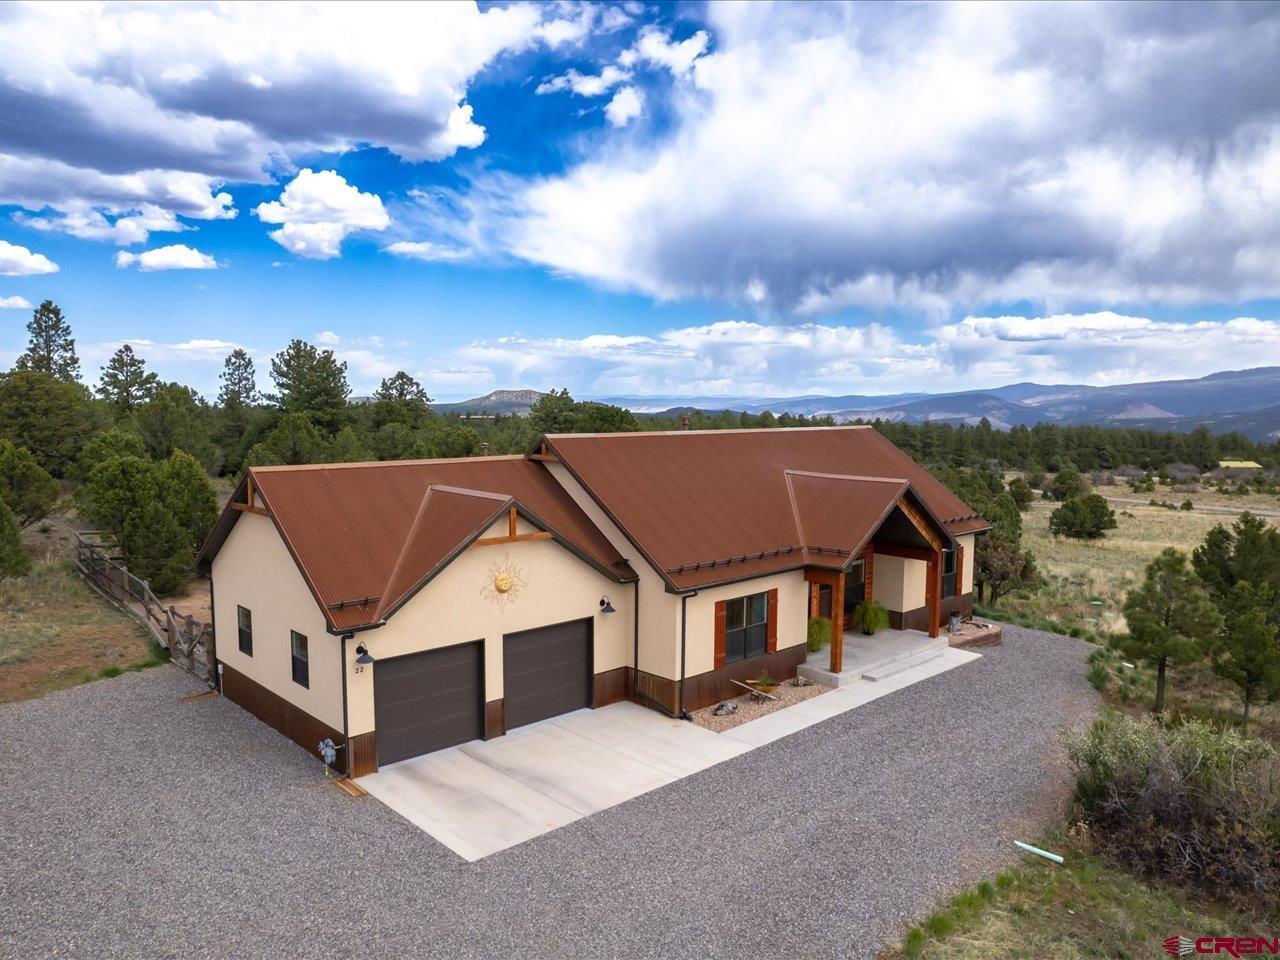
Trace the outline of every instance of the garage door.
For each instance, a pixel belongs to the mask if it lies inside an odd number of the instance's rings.
[[[480,738],[483,732],[482,675],[482,643],[476,642],[380,661],[374,665],[376,741],[379,765],[384,765],[446,747]]]
[[[504,636],[504,689],[506,725],[509,729],[588,706],[591,700],[592,658],[592,621],[587,619]]]

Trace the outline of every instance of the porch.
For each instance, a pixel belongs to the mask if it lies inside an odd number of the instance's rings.
[[[806,661],[797,668],[797,674],[819,684],[831,687],[843,687],[859,680],[878,681],[936,658],[950,647],[946,636],[934,637],[917,630],[885,628],[870,637],[858,631],[846,631],[843,636],[842,662],[839,669],[832,667],[830,648],[808,653]]]

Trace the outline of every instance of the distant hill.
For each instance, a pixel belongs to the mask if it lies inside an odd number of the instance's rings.
[[[544,393],[531,389],[503,390],[499,389],[481,397],[454,403],[432,403],[432,410],[443,413],[462,413],[526,415],[532,406]]]

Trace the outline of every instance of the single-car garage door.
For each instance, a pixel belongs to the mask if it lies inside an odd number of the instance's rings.
[[[483,735],[482,672],[482,643],[475,642],[379,661],[374,666],[376,746],[380,766],[479,738]]]
[[[592,620],[586,619],[504,636],[504,706],[506,727],[510,729],[590,705],[592,670]]]

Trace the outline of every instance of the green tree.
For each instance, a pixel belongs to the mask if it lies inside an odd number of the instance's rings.
[[[279,404],[284,413],[304,413],[316,427],[330,434],[336,433],[345,421],[350,390],[346,377],[346,364],[337,360],[331,350],[320,350],[307,342],[295,339],[271,360],[271,375],[279,391]]]
[[[424,457],[459,458],[474,456],[479,452],[481,440],[477,431],[468,425],[458,427],[448,427],[432,434],[419,451]]]
[[[236,472],[241,466],[246,448],[246,435],[250,429],[254,407],[260,399],[256,384],[256,370],[252,359],[245,349],[236,348],[225,359],[223,371],[220,375],[221,387],[218,398],[218,415],[216,419],[216,438],[222,453],[222,467],[229,472]]]
[[[1029,483],[1021,477],[1015,477],[1008,483],[1008,492],[1020,512],[1027,511],[1035,498],[1034,493]]]
[[[112,406],[118,419],[128,415],[152,396],[158,381],[157,374],[146,371],[144,361],[136,355],[131,346],[126,343],[117,350],[103,368],[96,393]]]
[[[575,428],[576,432],[593,433],[605,433],[639,431],[640,426],[634,415],[628,410],[617,406],[592,402],[579,403]]]
[[[65,320],[61,311],[51,300],[45,300],[34,310],[32,320],[28,323],[29,343],[27,351],[18,358],[15,369],[45,373],[65,382],[77,383],[80,375],[80,367],[70,326]]]
[[[31,569],[31,563],[29,555],[21,540],[18,524],[14,515],[4,500],[0,498],[0,577],[18,577],[27,575]]]
[[[369,461],[373,459],[373,454],[354,429],[350,426],[345,426],[339,430],[330,444],[326,459],[330,462],[341,462],[345,463]]]
[[[132,456],[113,456],[94,466],[83,484],[76,488],[74,495],[79,515],[112,542],[123,546],[126,523],[129,515],[141,501],[160,501],[159,475],[155,464],[143,458]]]
[[[83,483],[97,464],[116,456],[129,456],[147,460],[148,455],[146,445],[137,434],[123,430],[118,427],[111,427],[93,435],[86,440],[77,459],[73,474],[76,480]]]
[[[193,575],[193,551],[188,534],[161,501],[153,499],[132,503],[125,515],[120,544],[126,567],[136,576],[147,581],[154,592],[162,596],[178,592],[189,583]]]
[[[293,465],[328,462],[328,447],[325,438],[305,414],[291,413],[282,417],[276,427],[261,441],[251,448],[245,458],[245,466]]]
[[[417,429],[428,414],[431,400],[422,386],[406,372],[400,371],[391,377],[383,379],[373,398],[371,414],[374,430],[389,424],[402,424],[412,429]]]
[[[415,449],[417,438],[413,430],[404,423],[392,422],[383,425],[373,437],[373,451],[378,460],[392,460],[407,459],[415,456]]]
[[[93,409],[87,390],[83,385],[60,380],[52,374],[30,370],[16,370],[0,376],[0,435],[29,450],[43,468],[55,477],[64,476],[72,466],[81,447],[93,429]]]
[[[1020,586],[1034,587],[1040,580],[1032,554],[997,534],[989,533],[978,538],[975,553],[975,576],[980,598],[996,606],[1002,593]]]
[[[1216,673],[1240,687],[1243,705],[1243,723],[1247,729],[1251,704],[1261,699],[1272,701],[1280,698],[1280,631],[1276,622],[1280,615],[1280,585],[1270,582],[1257,586],[1247,581],[1235,583],[1223,608],[1224,623],[1220,639],[1213,652],[1213,667]]]
[[[1219,524],[1209,531],[1203,544],[1192,552],[1192,564],[1214,599],[1224,606],[1237,583],[1245,582],[1258,586],[1270,583],[1280,583],[1280,531],[1261,518],[1248,512],[1241,514],[1229,530]]]
[[[20,527],[25,528],[47,516],[56,504],[60,491],[59,483],[45,471],[26,448],[20,447],[0,437],[0,496],[12,511]]]
[[[186,534],[189,546],[196,550],[204,541],[216,520],[218,511],[216,492],[208,475],[195,457],[176,449],[160,467],[160,495],[162,503]]]
[[[1084,495],[1088,488],[1083,478],[1078,471],[1073,468],[1063,468],[1055,475],[1050,486],[1051,495],[1055,500],[1064,501]]]
[[[1203,658],[1222,621],[1218,612],[1199,578],[1188,564],[1186,554],[1167,547],[1146,569],[1144,582],[1128,594],[1123,608],[1129,631],[1120,641],[1121,648],[1132,657],[1152,665],[1158,671],[1154,711],[1161,714],[1164,708],[1168,666],[1185,664]]]
[[[209,412],[205,403],[193,389],[177,383],[162,383],[156,386],[150,399],[136,410],[136,422],[150,458],[158,461],[166,459],[176,450],[181,449],[195,456],[207,469],[212,470],[218,466],[218,453],[213,444],[206,421]]]
[[[1095,493],[1070,498],[1049,515],[1049,530],[1053,535],[1081,539],[1096,539],[1105,536],[1105,531],[1116,528],[1117,524],[1114,512],[1103,497]]]
[[[543,394],[531,407],[528,419],[536,435],[573,432],[577,429],[577,419],[578,405],[570,395],[567,388]]]

